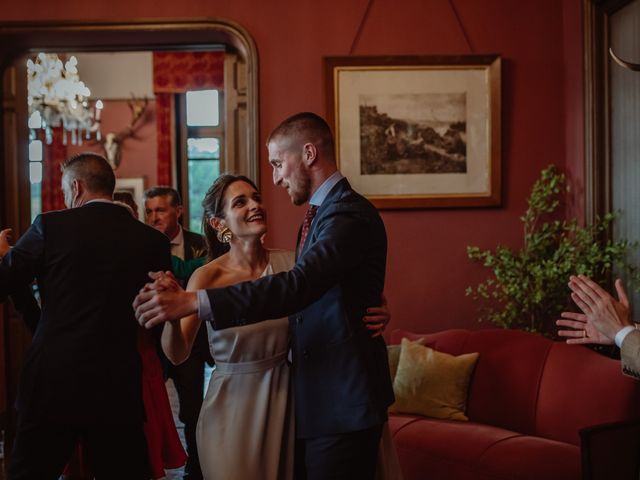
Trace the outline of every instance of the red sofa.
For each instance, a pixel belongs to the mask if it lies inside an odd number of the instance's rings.
[[[391,344],[398,344],[404,336],[412,341],[423,337],[425,345],[453,355],[480,352],[470,386],[467,407],[468,423],[398,414],[391,415],[389,421],[405,480],[429,479],[609,479],[638,479],[640,448],[640,382],[622,375],[619,361],[612,360],[583,347],[554,342],[540,336],[513,330],[450,330],[424,336],[396,329],[391,336]]]

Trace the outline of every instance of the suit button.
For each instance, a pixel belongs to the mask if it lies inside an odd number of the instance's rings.
[[[303,350],[302,355],[303,353],[303,358],[307,359],[309,358],[309,354],[307,350]]]

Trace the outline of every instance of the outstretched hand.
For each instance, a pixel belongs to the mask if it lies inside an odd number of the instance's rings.
[[[616,279],[615,286],[618,296],[617,300],[589,278],[583,275],[570,277],[569,287],[572,291],[571,297],[586,317],[587,322],[613,343],[616,334],[623,328],[631,325],[629,301],[621,279]]]
[[[586,315],[582,313],[566,312],[562,312],[561,319],[556,320],[556,326],[568,328],[558,330],[558,335],[567,339],[565,343],[572,344],[593,344],[610,345],[615,343],[594,327],[588,320]]]
[[[10,247],[10,242],[12,239],[12,231],[11,227],[0,231],[0,257],[4,257],[10,250],[11,246]]]
[[[372,337],[376,337],[382,335],[386,326],[390,322],[391,317],[386,298],[383,293],[381,297],[381,307],[371,307],[366,309],[366,314],[363,318],[366,328],[372,332]]]
[[[154,281],[144,286],[134,300],[133,307],[139,324],[148,329],[168,321],[175,321],[181,318],[197,312],[198,305],[196,292],[186,292],[179,284],[171,272],[150,272],[149,277]]]

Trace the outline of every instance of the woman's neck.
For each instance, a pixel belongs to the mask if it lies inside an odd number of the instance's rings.
[[[262,244],[259,237],[248,240],[239,238],[235,238],[232,242],[228,258],[228,267],[234,269],[241,270],[253,277],[260,276],[268,264],[269,258],[269,252]]]

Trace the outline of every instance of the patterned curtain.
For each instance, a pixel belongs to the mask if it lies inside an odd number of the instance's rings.
[[[61,127],[53,128],[53,142],[47,145],[43,138],[43,166],[42,179],[42,212],[65,209],[64,199],[61,187],[61,180],[62,176],[60,167],[67,157],[67,148],[62,142],[63,133]]]
[[[158,185],[172,185],[172,154],[174,150],[175,128],[174,122],[175,114],[175,94],[183,93],[189,90],[210,89],[222,89],[224,85],[224,52],[153,52],[153,63],[154,92],[156,97],[156,112],[158,155]]]

